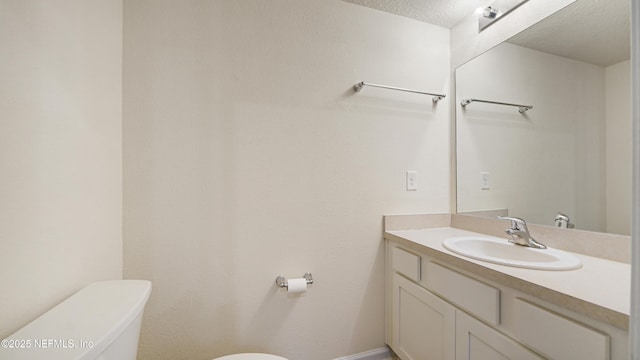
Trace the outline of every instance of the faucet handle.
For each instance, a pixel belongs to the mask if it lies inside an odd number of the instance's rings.
[[[511,221],[511,227],[514,229],[522,229],[522,230],[526,229],[526,222],[522,218],[514,217],[508,217],[498,216],[497,218],[500,220],[507,220]]]

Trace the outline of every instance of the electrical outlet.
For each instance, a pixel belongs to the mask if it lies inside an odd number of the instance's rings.
[[[490,190],[490,173],[488,172],[482,172],[480,173],[481,177],[481,189],[484,190]]]
[[[417,189],[417,172],[415,171],[407,171],[406,174],[406,190],[409,191],[416,191]]]

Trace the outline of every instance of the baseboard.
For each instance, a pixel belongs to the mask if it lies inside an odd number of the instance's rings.
[[[393,359],[391,351],[385,347],[383,348],[379,348],[360,353],[338,358],[333,360],[391,360]]]

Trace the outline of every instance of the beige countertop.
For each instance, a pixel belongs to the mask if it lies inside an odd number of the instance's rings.
[[[385,238],[422,252],[430,256],[476,274],[480,276],[598,320],[626,330],[628,326],[630,310],[630,286],[631,266],[628,264],[575,253],[573,254],[581,259],[583,266],[578,270],[562,271],[532,270],[501,265],[472,259],[454,253],[441,246],[444,240],[451,237],[475,235],[486,235],[450,227],[440,227],[415,230],[397,230],[385,232]]]

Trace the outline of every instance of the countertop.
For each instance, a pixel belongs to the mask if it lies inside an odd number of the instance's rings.
[[[447,262],[464,270],[470,271],[480,276],[558,305],[568,309],[625,330],[628,328],[630,309],[630,286],[631,268],[630,264],[574,253],[581,260],[583,265],[580,269],[564,271],[532,270],[501,265],[472,259],[454,253],[441,246],[444,240],[451,237],[461,236],[486,235],[450,227],[441,227],[415,230],[403,230],[385,231],[385,238],[416,249],[432,257]]]

